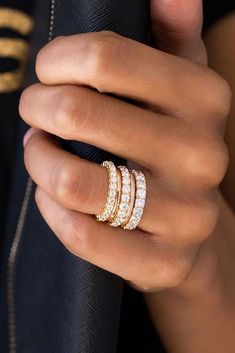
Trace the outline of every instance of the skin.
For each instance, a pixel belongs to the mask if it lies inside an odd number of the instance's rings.
[[[203,249],[209,249],[215,260],[214,266],[208,266],[209,255],[204,251],[204,264],[199,262],[191,273],[184,285],[179,288],[171,290],[166,290],[161,293],[147,294],[146,298],[155,323],[169,351],[176,353],[196,353],[200,352],[213,353],[222,352],[233,353],[235,345],[234,331],[235,327],[235,286],[234,275],[235,261],[234,257],[235,249],[235,240],[234,236],[235,222],[234,212],[235,208],[235,197],[233,184],[235,179],[235,122],[234,118],[235,110],[235,100],[233,95],[230,113],[228,117],[225,139],[229,148],[230,162],[226,175],[221,185],[222,192],[219,199],[220,209],[219,221],[214,232],[207,242],[208,246]],[[224,77],[228,81],[233,92],[235,92],[235,75],[234,66],[235,50],[232,44],[234,40],[235,14],[233,13],[219,20],[205,35],[204,39],[207,48],[210,66]]]
[[[223,76],[208,68],[207,52],[201,37],[202,15],[202,1],[174,0],[152,1],[152,26],[157,48],[152,48],[107,31],[57,38],[41,49],[37,57],[36,70],[40,83],[29,87],[22,93],[19,109],[22,118],[32,127],[24,138],[26,169],[37,184],[36,201],[43,217],[59,239],[72,253],[125,279],[138,289],[146,293],[146,299],[157,328],[169,352],[176,353],[221,352],[222,348],[227,353],[234,352],[235,344],[233,336],[235,325],[233,292],[235,287],[230,280],[235,248],[232,230],[235,224],[232,212],[218,188],[225,176],[229,160],[227,147],[224,141],[226,120],[231,108],[231,89]],[[138,229],[133,231],[111,228],[107,224],[97,222],[93,215],[101,212],[106,202],[108,177],[105,169],[62,150],[55,136],[70,140],[79,140],[109,151],[124,158],[145,172],[147,183],[147,201],[143,218]],[[118,100],[118,95],[131,98],[136,105]],[[112,97],[104,93],[113,93]]]

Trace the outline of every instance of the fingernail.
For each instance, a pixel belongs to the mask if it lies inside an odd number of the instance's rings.
[[[30,128],[26,133],[24,136],[23,141],[23,146],[25,147],[28,142],[33,135],[37,132],[37,129],[33,128]]]

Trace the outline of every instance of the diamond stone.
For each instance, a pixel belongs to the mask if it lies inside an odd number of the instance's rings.
[[[129,203],[130,199],[130,196],[128,194],[124,194],[123,196],[122,194],[122,201],[126,203]]]
[[[137,199],[136,202],[136,206],[139,207],[143,207],[145,203],[145,200],[143,199]]]
[[[136,182],[136,198],[133,211],[128,223],[122,228],[131,230],[136,228],[141,220],[143,213],[145,205],[146,197],[146,182],[145,175],[140,171],[132,170],[132,172],[135,178]]]
[[[123,188],[123,192],[126,193],[130,193],[130,186],[128,185],[124,185]]]
[[[128,209],[128,204],[123,203],[123,204],[120,205],[120,209],[123,211],[127,211]]]
[[[139,190],[137,194],[137,195],[139,198],[143,198],[144,199],[146,195],[146,191],[143,189],[144,190]]]
[[[117,214],[115,219],[114,220],[110,225],[114,227],[117,227],[121,225],[124,221],[127,215],[128,209],[129,211],[130,194],[131,190],[130,185],[131,181],[130,174],[129,170],[124,166],[120,166],[118,167],[121,173],[122,182],[121,195],[121,202],[118,208]]]
[[[117,180],[118,182],[117,175],[117,171],[115,166],[113,162],[109,161],[106,161],[102,163],[103,167],[107,168],[108,172],[109,182],[109,190],[106,204],[104,209],[102,213],[98,215],[96,215],[97,220],[100,221],[105,222],[111,215],[113,211],[115,205],[115,201],[117,193],[118,185]]]

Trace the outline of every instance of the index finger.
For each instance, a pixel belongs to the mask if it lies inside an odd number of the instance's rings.
[[[100,92],[110,93],[152,105],[160,110],[166,111],[173,116],[176,116],[176,112],[182,112],[177,115],[183,118],[186,111],[198,117],[198,108],[206,102],[202,99],[208,94],[208,88],[205,84],[207,77],[201,67],[187,60],[169,54],[111,32],[105,32],[82,34],[57,38],[42,48],[38,55],[36,65],[36,72],[41,82],[48,85],[75,84],[88,86],[96,89]]]

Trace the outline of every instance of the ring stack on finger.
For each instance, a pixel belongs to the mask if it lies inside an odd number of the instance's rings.
[[[138,170],[130,170],[125,166],[120,166],[116,167],[111,161],[106,161],[102,163],[103,167],[107,168],[109,177],[109,188],[107,200],[104,210],[98,215],[96,215],[96,219],[102,222],[106,222],[113,227],[121,227],[128,230],[132,230],[138,227],[143,215],[146,199],[146,179],[144,173]]]

